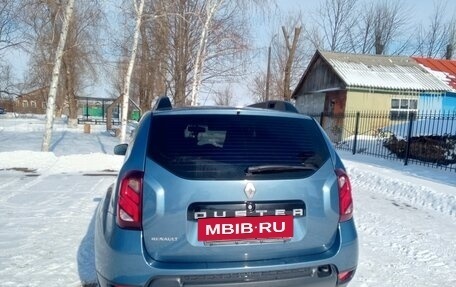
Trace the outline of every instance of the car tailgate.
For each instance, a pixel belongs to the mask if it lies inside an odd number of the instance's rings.
[[[330,161],[326,162],[321,168],[310,176],[305,178],[278,180],[212,180],[190,180],[177,177],[151,160],[146,161],[146,170],[152,175],[144,179],[142,227],[145,250],[154,260],[166,262],[217,262],[276,259],[315,254],[327,251],[335,241],[339,219],[339,210],[337,179]],[[235,236],[231,238],[224,236],[218,238],[211,236],[217,233],[240,233],[239,224],[245,223],[244,233],[248,233],[251,227],[257,228],[260,223],[269,224],[270,230],[280,231],[285,225],[282,221],[291,217],[292,233],[285,236],[268,235],[240,238]],[[199,221],[212,220],[218,220],[209,229],[209,237],[203,238],[197,234],[202,225]],[[256,212],[249,212],[249,204],[253,204]],[[228,225],[217,225],[217,222]],[[277,225],[272,224],[277,219]]]

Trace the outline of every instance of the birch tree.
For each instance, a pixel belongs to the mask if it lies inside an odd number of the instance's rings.
[[[41,150],[46,152],[49,151],[52,135],[52,130],[54,121],[55,105],[55,101],[59,79],[60,71],[64,49],[69,28],[73,13],[74,0],[68,0],[64,15],[64,19],[61,33],[59,39],[59,43],[56,52],[54,64],[47,103],[46,116],[45,132],[43,137],[42,148]]]
[[[127,127],[129,110],[130,88],[131,79],[135,62],[140,34],[141,24],[144,10],[145,0],[140,0],[139,7],[136,1],[137,0],[133,0],[134,5],[136,13],[136,23],[134,31],[134,36],[132,45],[131,54],[126,74],[125,74],[123,91],[122,94],[122,106],[121,127],[120,142],[125,143],[126,141],[126,131]]]
[[[170,50],[168,44],[169,28],[163,7],[166,3],[159,1],[151,1],[150,4],[145,6],[143,11],[144,19],[141,26],[141,36],[138,45],[138,63],[133,73],[131,92],[138,96],[138,101],[142,110],[145,111],[150,109],[155,99],[160,96],[166,94],[166,77],[165,68]],[[147,15],[152,15],[149,19]]]
[[[193,74],[193,80],[191,94],[191,105],[194,106],[198,104],[198,98],[197,98],[201,83],[202,72],[205,58],[206,48],[208,40],[208,34],[210,30],[214,15],[223,3],[224,0],[209,0],[206,7],[207,13],[201,33],[199,45],[196,56]]]
[[[245,73],[245,68],[248,64],[246,57],[249,47],[248,41],[249,37],[246,13],[238,6],[247,7],[251,3],[260,6],[260,1],[250,0],[227,1],[223,0],[165,0],[146,2],[143,13],[143,21],[141,25],[141,34],[138,45],[137,59],[138,63],[133,71],[130,89],[131,97],[139,97],[139,101],[142,108],[149,109],[151,101],[159,95],[167,94],[171,99],[174,106],[181,106],[199,103],[200,93],[206,93],[213,98],[211,87],[218,86],[219,81],[232,82]],[[122,13],[124,17],[128,17],[123,9]]]
[[[86,86],[90,86],[96,82],[100,64],[103,60],[101,55],[99,41],[100,21],[103,17],[101,8],[96,1],[91,1],[84,3],[80,2],[75,7],[73,15],[73,20],[69,28],[64,55],[62,61],[62,69],[63,81],[61,86],[64,99],[64,111],[68,116],[68,127],[77,127],[77,118],[78,114],[77,95],[83,94]]]
[[[199,20],[198,15],[200,14],[198,8],[198,3],[189,3],[185,0],[177,1],[166,1],[163,11],[167,18],[167,22],[169,29],[168,41],[170,50],[167,59],[167,63],[166,72],[168,76],[167,85],[173,100],[174,106],[183,106],[187,104],[187,96],[186,89],[188,82],[189,74],[193,67],[192,57],[196,48]]]
[[[91,86],[96,82],[98,73],[102,66],[100,43],[100,31],[103,18],[103,13],[99,1],[77,1],[74,6],[72,20],[69,25],[62,61],[61,71],[55,103],[55,116],[63,114],[68,115],[68,127],[77,127],[78,106],[76,96],[84,93],[87,87]],[[48,88],[52,75],[53,64],[60,34],[62,30],[63,12],[64,5],[59,1],[24,0],[24,6],[21,13],[21,20],[25,29],[23,38],[25,42],[23,46],[29,54],[27,77],[25,82],[28,90]]]
[[[248,36],[246,18],[243,11],[238,5],[256,2],[254,1],[196,0],[186,0],[172,1],[161,1],[162,5],[160,16],[167,20],[166,27],[161,28],[167,35],[168,39],[167,46],[168,51],[166,67],[167,83],[167,91],[172,99],[175,106],[198,104],[199,93],[210,86],[214,81],[222,79],[227,82],[241,75],[241,67],[246,62],[244,56],[248,49]]]
[[[266,11],[270,1],[246,0],[227,1],[221,0],[203,0],[202,5],[203,9],[199,20],[202,25],[199,31],[199,41],[193,65],[192,74],[191,96],[190,105],[198,105],[198,98],[203,82],[213,78],[227,76],[231,78],[235,77],[236,71],[242,64],[237,66],[238,60],[233,55],[241,55],[246,52],[247,48],[246,42],[246,32],[243,36],[242,31],[246,31],[246,28],[241,26],[246,18],[245,11],[252,11],[257,7],[264,11]],[[233,60],[223,62],[223,66],[213,64],[229,58]],[[205,65],[207,61],[211,69],[205,70]]]

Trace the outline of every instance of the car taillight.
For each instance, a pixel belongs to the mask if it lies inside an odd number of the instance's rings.
[[[143,179],[143,172],[135,172],[127,174],[121,181],[118,199],[117,212],[117,223],[121,228],[134,229],[141,230],[142,199]]]
[[[351,190],[351,185],[348,176],[345,171],[341,169],[338,169],[335,171],[338,178],[339,196],[340,217],[339,221],[341,222],[346,221],[352,218],[353,212],[353,202]]]

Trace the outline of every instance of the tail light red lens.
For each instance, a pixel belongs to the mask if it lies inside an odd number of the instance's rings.
[[[351,271],[341,272],[338,275],[338,285],[347,283],[349,281],[352,279],[355,273],[355,270],[349,270]]]
[[[340,222],[346,221],[352,218],[353,214],[353,201],[350,181],[348,176],[345,171],[341,169],[338,169],[335,171],[338,178],[339,196],[340,218]]]
[[[120,187],[118,199],[117,214],[117,223],[121,228],[134,229],[141,230],[142,200],[143,178],[143,172],[133,172],[124,177],[121,182]]]

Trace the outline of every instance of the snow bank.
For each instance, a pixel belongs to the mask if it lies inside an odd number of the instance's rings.
[[[436,211],[443,214],[456,217],[456,188],[451,189],[446,185],[441,184],[427,180],[396,173],[390,170],[382,170],[376,167],[346,160],[347,169],[353,184],[360,188],[374,188],[373,193],[381,194],[390,199],[418,209],[426,209]]]

